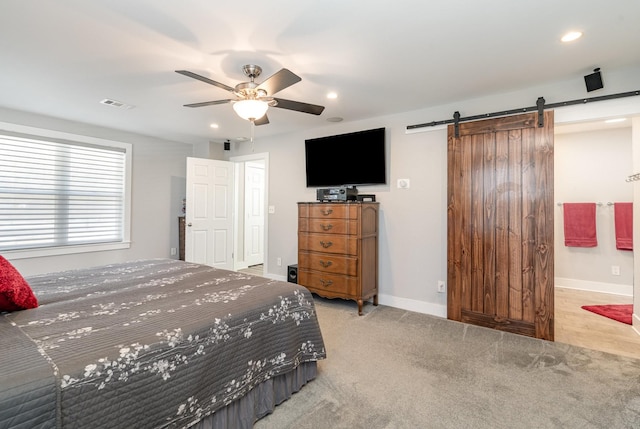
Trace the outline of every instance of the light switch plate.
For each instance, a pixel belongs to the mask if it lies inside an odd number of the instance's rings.
[[[409,189],[410,187],[410,179],[398,179],[397,182],[397,188],[402,189]]]

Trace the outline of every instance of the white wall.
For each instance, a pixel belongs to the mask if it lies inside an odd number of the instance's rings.
[[[463,101],[450,105],[427,108],[423,110],[347,123],[328,123],[321,127],[303,132],[262,138],[257,130],[253,150],[250,143],[232,144],[231,156],[262,152],[270,153],[269,204],[276,207],[275,213],[268,215],[268,259],[269,275],[285,279],[287,266],[297,262],[297,201],[315,201],[315,189],[305,188],[304,139],[386,126],[389,158],[388,186],[360,187],[360,193],[375,193],[381,207],[380,230],[380,303],[441,316],[446,316],[446,295],[437,293],[437,281],[446,279],[446,217],[447,213],[446,194],[447,174],[446,131],[444,127],[425,129],[418,133],[408,134],[405,126],[450,118],[455,111],[460,111],[462,117],[534,105],[538,96],[544,96],[547,103],[551,103],[635,90],[640,67],[606,73],[607,88],[587,95],[581,75],[572,80],[484,98]],[[556,123],[564,123],[640,112],[640,97],[629,98],[561,108],[556,110]],[[410,178],[411,189],[397,189],[396,184],[398,178]],[[278,267],[275,262],[278,257],[282,258],[282,266]],[[428,104],[428,93],[424,101]]]
[[[193,149],[192,145],[166,141],[139,135],[37,115],[0,108],[0,118],[5,122],[130,143],[133,144],[131,245],[130,249],[36,258],[10,260],[24,276],[48,272],[79,268],[144,258],[170,257],[170,248],[178,248],[178,216],[182,214],[182,203],[186,187],[186,156],[192,156]]]
[[[603,204],[596,207],[596,223],[598,246],[591,248],[568,247],[564,246],[563,207],[555,204],[555,268],[556,286],[568,287],[628,295],[633,295],[633,252],[615,249],[614,207],[606,203],[633,202],[633,187],[624,180],[633,172],[631,134],[631,121],[626,121],[627,127],[555,135],[554,156],[554,191],[556,203],[585,202],[598,202]],[[612,275],[612,266],[620,266],[620,275]]]

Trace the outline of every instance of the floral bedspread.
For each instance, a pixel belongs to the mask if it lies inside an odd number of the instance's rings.
[[[0,353],[0,411],[0,426],[18,427],[23,422],[42,421],[37,427],[80,428],[141,428],[188,427],[238,398],[263,381],[296,368],[301,363],[325,358],[325,350],[311,294],[302,286],[174,260],[146,260],[81,270],[76,270],[26,278],[41,303],[39,308],[6,314],[0,318],[0,344],[17,344],[11,353]],[[33,371],[15,367],[22,358]],[[36,407],[25,406],[24,400],[40,404]]]

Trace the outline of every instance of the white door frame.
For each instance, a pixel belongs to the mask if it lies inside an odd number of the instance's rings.
[[[263,209],[265,214],[264,233],[264,251],[263,274],[268,272],[268,210],[269,170],[269,153],[265,152],[266,153],[260,153],[230,157],[229,160],[234,163],[243,163],[249,161],[255,161],[260,160],[264,161],[265,180],[264,183],[264,205]],[[238,220],[241,214],[237,213],[240,190],[238,181],[235,181],[235,206],[236,214],[234,217],[234,255],[238,255]],[[244,261],[238,261],[237,256],[234,260],[235,270],[245,268],[242,264],[246,265]]]

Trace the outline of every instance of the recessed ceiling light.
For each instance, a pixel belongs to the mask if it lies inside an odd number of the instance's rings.
[[[576,31],[572,31],[567,33],[561,38],[562,43],[563,42],[570,42],[576,40],[582,36],[582,32]]]
[[[336,99],[338,96],[339,95],[335,92],[329,92],[326,97],[329,99]]]
[[[341,117],[331,117],[326,119],[328,120],[326,121],[331,122],[340,122],[344,119]]]
[[[215,123],[211,123],[210,126],[210,128],[217,129],[219,128],[219,125]]]
[[[617,123],[626,121],[626,118],[613,118],[615,119],[611,119],[605,120],[605,123]]]

